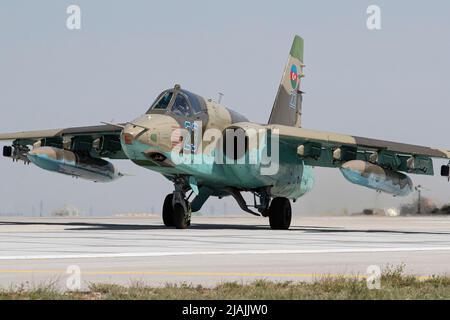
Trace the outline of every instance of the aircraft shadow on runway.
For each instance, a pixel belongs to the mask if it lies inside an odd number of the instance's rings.
[[[158,230],[169,229],[163,225],[122,224],[108,223],[67,222],[46,222],[0,221],[0,225],[14,225],[18,226],[23,225],[62,226],[67,228],[64,230],[85,231],[113,231],[146,230]],[[397,230],[373,229],[348,229],[340,227],[308,226],[292,226],[289,231],[294,232],[323,233],[377,233],[400,234],[416,234],[439,235],[450,235],[450,232],[437,232],[419,231]],[[249,225],[227,224],[192,224],[189,229],[198,230],[270,230],[270,226],[260,225]]]

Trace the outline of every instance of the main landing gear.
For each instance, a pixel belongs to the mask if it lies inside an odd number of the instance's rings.
[[[235,199],[241,208],[245,211],[257,216],[269,217],[270,227],[275,230],[288,230],[290,226],[292,218],[292,211],[289,199],[284,197],[277,197],[271,200],[269,193],[265,190],[261,190],[258,192],[254,192],[254,205],[248,205],[238,190],[231,190],[230,193]],[[249,207],[257,209],[259,213],[252,210]],[[258,204],[257,198],[259,198],[259,202]]]
[[[291,223],[292,215],[292,211],[290,201],[286,198],[278,197],[273,199],[268,210],[268,215],[269,219],[270,227],[275,230],[285,230],[289,229]]]
[[[254,215],[259,216],[268,217],[271,229],[278,230],[288,230],[291,224],[292,214],[291,204],[289,199],[284,197],[278,197],[271,199],[270,194],[264,190],[254,191],[254,205],[248,205],[242,196],[240,191],[233,189],[228,189],[228,194],[232,195],[243,210]],[[201,192],[191,204],[186,197],[186,192],[190,189],[181,181],[175,183],[175,191],[167,195],[164,202],[162,216],[164,225],[168,227],[174,227],[178,229],[185,229],[189,227],[191,223],[191,213],[198,211],[208,198],[210,194],[206,192],[206,195]],[[254,207],[258,212],[253,211]]]

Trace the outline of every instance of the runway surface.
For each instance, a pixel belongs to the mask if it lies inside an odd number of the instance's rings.
[[[296,217],[290,231],[271,231],[265,218],[241,217],[194,217],[192,227],[187,230],[166,229],[161,223],[159,217],[111,218],[30,218],[0,217],[0,288],[26,283],[31,286],[52,282],[64,289],[73,272],[81,271],[82,288],[86,288],[91,282],[129,284],[137,281],[152,285],[163,285],[167,283],[179,283],[200,284],[208,286],[227,281],[245,282],[257,279],[282,280],[310,280],[323,275],[366,275],[367,268],[372,265],[380,266],[405,264],[407,272],[423,276],[450,273],[450,217],[328,217],[306,218]]]

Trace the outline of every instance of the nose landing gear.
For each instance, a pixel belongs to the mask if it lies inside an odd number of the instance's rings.
[[[191,206],[189,202],[186,198],[181,186],[175,183],[175,190],[172,194],[168,194],[165,199],[163,207],[163,211],[162,215],[163,221],[165,226],[170,227],[174,227],[178,229],[185,229],[189,227],[191,223],[191,215],[192,211]]]

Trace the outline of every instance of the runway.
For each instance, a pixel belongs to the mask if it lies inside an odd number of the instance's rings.
[[[79,270],[83,289],[91,283],[110,283],[129,284],[136,281],[151,285],[163,285],[167,283],[177,283],[200,284],[208,286],[227,281],[247,282],[257,279],[306,281],[325,275],[366,275],[368,266],[406,265],[406,271],[421,276],[450,273],[450,217],[337,217],[295,218],[290,231],[270,231],[267,219],[241,216],[237,217],[193,217],[193,224],[189,230],[166,229],[158,217],[81,218],[0,218],[0,288],[27,283],[32,286],[53,282],[64,289],[68,279],[75,270]]]

